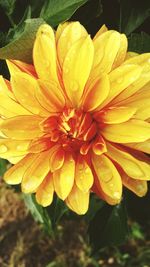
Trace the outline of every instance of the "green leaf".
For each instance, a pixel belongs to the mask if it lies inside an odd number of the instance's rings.
[[[4,159],[0,159],[0,176],[3,176],[7,169],[7,161]]]
[[[126,211],[124,204],[125,203],[122,203],[116,206],[111,206],[106,204],[103,208],[99,210],[93,219],[90,223],[89,228],[89,233],[90,241],[92,244],[94,249],[97,250],[106,246],[113,245],[119,245],[123,243],[126,239],[128,234],[127,220]]]
[[[144,0],[140,1],[134,0],[120,0],[120,23],[119,21],[120,27],[120,31],[126,33],[126,35],[129,35],[131,33],[141,25],[150,15],[150,4],[149,0]]]
[[[131,34],[131,35],[128,39],[128,46],[129,44],[128,49],[129,51],[133,51],[138,53],[142,53],[149,52],[150,50],[150,35],[147,34],[143,32],[139,33],[141,34],[135,33]]]
[[[42,18],[39,18],[35,19],[27,19],[25,22],[25,26],[23,27],[21,23],[21,28],[17,28],[17,33],[16,31],[15,36],[17,36],[14,40],[5,46],[1,48],[0,49],[0,58],[3,59],[13,59],[20,60],[29,63],[33,62],[32,61],[32,51],[34,42],[36,35],[36,33],[40,25],[44,23],[44,21]]]
[[[48,207],[47,206],[47,211],[50,217],[52,222],[52,226],[55,228],[59,222],[60,220],[63,216],[68,210],[68,209],[64,202],[61,200],[56,196],[55,196],[52,204]]]
[[[88,1],[89,0],[51,0],[47,0],[42,8],[40,16],[48,23],[52,26],[54,27],[58,25],[60,23],[65,21],[69,19],[77,9]]]
[[[0,6],[2,7],[6,14],[11,15],[13,13],[15,6],[16,0],[0,0]]]
[[[35,196],[30,194],[23,194],[23,198],[27,207],[31,213],[35,221],[36,221],[42,224],[44,227],[47,233],[50,235],[52,234],[52,230],[51,221],[49,216],[45,208],[44,208],[36,202]]]
[[[101,209],[102,209],[105,204],[105,202],[99,199],[100,198],[95,195],[96,194],[91,194],[89,206],[89,208],[87,212],[84,216],[85,220],[86,218],[87,223],[91,223],[89,222],[92,221],[97,212]]]

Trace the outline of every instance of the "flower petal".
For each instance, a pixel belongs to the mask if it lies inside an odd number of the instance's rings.
[[[109,158],[108,158],[104,155],[98,156],[94,154],[92,156],[92,161],[94,168],[95,171],[97,175],[100,186],[101,187],[103,192],[109,197],[119,202],[121,202],[120,201],[122,194],[122,184],[120,175],[116,168]]]
[[[83,157],[82,156],[78,156],[78,159],[76,163],[75,178],[76,185],[77,185],[80,190],[84,192],[88,192],[92,186],[93,184],[93,176],[92,172],[90,168]]]
[[[63,25],[63,29],[61,33],[58,41],[57,46],[58,59],[61,67],[63,67],[63,64],[68,51],[69,51],[72,45],[81,38],[84,37],[86,37],[88,35],[87,32],[83,26],[78,22],[73,22]]]
[[[37,190],[36,195],[36,199],[38,203],[44,207],[46,207],[50,205],[52,203],[53,199],[54,192],[53,179],[52,174],[51,175],[50,172],[41,184]]]
[[[24,174],[28,168],[32,165],[32,163],[36,160],[37,156],[36,154],[28,154],[15,165],[8,170],[4,175],[4,179],[7,184],[15,185],[16,184],[20,184],[24,175]]]
[[[62,166],[64,162],[65,157],[65,153],[64,150],[59,147],[58,147],[51,156],[50,161],[51,171],[54,172],[62,167]]]
[[[123,174],[121,175],[122,179],[123,185],[126,187],[138,196],[141,197],[145,196],[147,192],[148,188],[147,186],[147,182],[145,181],[133,179],[129,177],[125,174]]]
[[[110,92],[107,99],[105,104],[109,102],[119,94],[126,88],[131,84],[138,79],[141,74],[142,69],[140,66],[132,64],[128,64],[126,65],[122,65],[114,70],[109,74],[110,82]]]
[[[131,64],[135,64],[139,65],[140,68],[141,66],[141,75],[139,75],[138,79],[137,79],[130,85],[115,99],[114,99],[113,103],[115,103],[123,100],[128,98],[132,95],[136,93],[139,89],[146,85],[150,80],[150,53],[147,53],[143,54],[132,57],[124,62],[123,66],[125,66]]]
[[[12,89],[9,81],[4,79],[1,75],[0,78],[0,94],[3,94],[5,97],[5,95],[14,100],[15,100],[15,98],[11,89]]]
[[[54,81],[48,81],[38,80],[39,87],[35,93],[37,99],[41,106],[43,107],[49,112],[53,113],[61,111],[64,107],[65,103],[65,99],[64,96],[59,87]]]
[[[107,155],[113,160],[118,163],[127,175],[135,179],[142,180],[150,180],[150,165],[145,162],[142,161],[137,159],[128,153],[109,144],[107,144],[107,149],[106,155]]]
[[[136,150],[144,152],[150,154],[150,139],[149,139],[145,141],[140,143],[130,143],[124,145],[131,148],[132,148]]]
[[[0,100],[1,98],[0,107],[0,115],[7,118],[16,116],[17,115],[27,115],[31,114],[30,112],[25,109],[19,104],[15,101],[15,98],[12,91],[8,89],[8,84],[6,84],[7,80],[5,81],[1,75],[0,77]]]
[[[77,214],[82,215],[86,213],[88,209],[89,205],[89,196],[90,194],[88,190],[88,192],[84,192],[79,189],[75,184],[71,192],[67,198],[66,201],[66,203],[70,209],[77,213]]]
[[[50,153],[49,151],[45,151],[45,152],[40,153],[36,159],[26,171],[24,174],[22,181],[21,188],[22,186],[22,191],[25,193],[31,193],[35,192],[37,188],[38,188],[45,178],[50,170],[49,159]]]
[[[37,33],[36,39],[34,44],[33,53],[34,64],[39,78],[45,80],[54,79],[52,80],[58,81],[57,73],[56,58],[56,48],[54,32],[52,28],[47,24],[42,24],[44,25],[41,25]]]
[[[30,142],[29,140],[20,140],[4,139],[0,139],[0,157],[2,158],[9,159],[9,157],[16,157],[26,155],[28,151],[28,149]]]
[[[102,34],[108,31],[108,29],[105,24],[103,25],[102,26],[98,31],[94,37],[93,40],[94,40],[100,36]]]
[[[95,113],[94,116],[94,117],[98,122],[103,123],[110,124],[114,124],[121,123],[127,121],[131,118],[132,118],[135,112],[136,112],[136,108],[132,107],[123,106],[117,107],[118,106],[114,107],[110,107],[101,111]]]
[[[85,38],[82,38],[78,41],[73,44],[75,45],[72,45],[65,58],[63,66],[63,79],[65,87],[66,92],[69,98],[72,102],[74,105],[78,106],[81,97],[83,93],[84,87],[86,83],[90,73],[93,60],[93,56],[94,52],[93,44],[91,39],[89,36]]]
[[[126,56],[127,50],[128,42],[127,38],[125,34],[121,34],[120,37],[120,46],[115,59],[113,64],[113,68],[115,68],[122,64]]]
[[[36,92],[38,89],[38,85],[37,80],[32,77],[32,76],[22,72],[18,72],[11,76],[11,83],[14,94],[19,103],[29,111],[34,114],[45,116],[49,114],[39,103],[35,97]]]
[[[99,77],[104,73],[109,73],[111,69],[116,56],[120,45],[120,35],[118,32],[114,31],[107,31],[102,34],[97,38],[93,40],[94,48],[95,52],[94,54],[94,58],[92,70],[90,77],[93,78]]]
[[[104,75],[99,79],[97,79],[92,88],[87,91],[89,92],[85,93],[87,95],[84,98],[82,106],[84,107],[84,110],[89,111],[91,111],[99,107],[101,103],[105,100],[108,95],[110,89],[109,78],[108,80],[108,75]]]
[[[7,65],[10,73],[10,76],[17,72],[23,72],[33,76],[36,78],[37,78],[37,76],[34,66],[30,64],[28,64],[24,62],[17,60],[6,60]]]
[[[117,124],[108,125],[102,126],[101,133],[104,137],[110,141],[118,143],[124,143],[137,142],[141,142],[145,141],[150,138],[150,124],[147,122],[139,120],[133,119],[123,123]]]
[[[65,155],[64,163],[61,169],[58,170],[54,172],[53,177],[54,187],[57,194],[59,198],[63,199],[62,200],[66,199],[70,192],[72,188],[74,183],[75,167],[75,162],[70,153]]]
[[[33,138],[41,136],[42,134],[40,130],[39,123],[40,123],[42,119],[40,117],[34,116],[19,116],[11,118],[5,120],[0,124],[0,128],[1,130],[7,137],[18,140],[33,139]]]

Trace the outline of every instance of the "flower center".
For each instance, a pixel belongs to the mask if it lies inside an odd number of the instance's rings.
[[[90,113],[85,112],[82,110],[78,110],[71,108],[67,108],[63,110],[62,114],[52,116],[42,122],[42,128],[44,133],[49,136],[52,142],[57,142],[57,144],[61,144],[64,149],[69,150],[80,151],[81,154],[87,154],[90,148],[92,147],[92,148],[96,153],[100,153],[97,151],[103,151],[105,148],[105,143],[102,137],[98,135],[98,125],[97,123]]]

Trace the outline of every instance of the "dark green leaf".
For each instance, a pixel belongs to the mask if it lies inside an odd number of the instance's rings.
[[[99,210],[102,209],[105,204],[105,202],[99,199],[95,194],[91,194],[89,208],[87,212],[84,216],[84,217],[88,223],[91,221]]]
[[[68,209],[64,202],[57,197],[55,195],[53,202],[47,209],[47,211],[51,219],[53,227],[55,228],[62,217],[68,210]]]
[[[131,35],[128,40],[129,41],[128,45],[129,44],[128,50],[131,51],[137,52],[138,53],[142,53],[149,52],[150,50],[150,35],[147,34],[143,32],[141,34],[135,33],[131,34]]]
[[[2,7],[6,14],[11,15],[13,13],[15,6],[15,4],[16,0],[0,0],[0,6]]]
[[[120,0],[120,23],[119,21],[120,27],[120,31],[125,33],[128,35],[131,33],[141,25],[150,15],[150,4],[149,0],[135,1],[137,0]]]
[[[7,161],[4,159],[0,159],[0,176],[3,176],[4,174],[7,169]]]
[[[25,20],[30,19],[31,17],[31,9],[30,7],[26,7],[28,8],[26,9],[22,18],[18,25],[13,28],[10,28],[6,37],[6,40],[7,44],[10,42],[14,41],[12,40],[17,40],[23,32],[25,27]]]
[[[52,26],[54,27],[58,25],[60,23],[65,21],[69,19],[77,9],[88,1],[89,0],[51,0],[47,0],[42,8],[40,16],[48,23]]]
[[[34,195],[28,194],[23,194],[23,196],[25,203],[27,207],[30,211],[35,221],[39,222],[39,223],[43,224],[44,227],[47,233],[49,233],[51,236],[52,232],[51,221],[49,216],[45,208],[44,208],[36,202],[35,197]]]
[[[35,19],[28,19],[25,21],[25,25],[24,29],[21,23],[21,30],[20,28],[16,30],[20,33],[15,33],[15,36],[17,36],[17,38],[5,46],[1,48],[0,49],[0,58],[3,59],[12,59],[21,60],[25,62],[30,63],[32,62],[32,51],[36,33],[40,25],[44,23],[44,21],[42,18],[39,18]]]
[[[125,241],[127,237],[128,233],[126,211],[123,203],[120,204],[116,206],[111,206],[106,204],[103,208],[98,211],[94,218],[91,222],[89,226],[89,237],[94,249],[97,250],[103,247],[110,245],[119,245]]]

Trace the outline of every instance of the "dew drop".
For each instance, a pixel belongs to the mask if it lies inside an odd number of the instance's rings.
[[[7,152],[8,150],[7,146],[2,144],[1,146],[0,144],[0,152],[3,153]]]
[[[76,92],[79,90],[79,86],[77,82],[76,81],[72,81],[71,86],[70,85],[71,89],[70,87],[71,91]]]
[[[116,199],[120,199],[120,194],[117,190],[116,193],[115,191],[113,195]]]
[[[119,77],[121,78],[118,78],[116,82],[120,84],[121,83],[122,83],[124,78],[123,77]]]
[[[68,68],[64,68],[64,72],[66,75],[69,71],[69,69]]]

